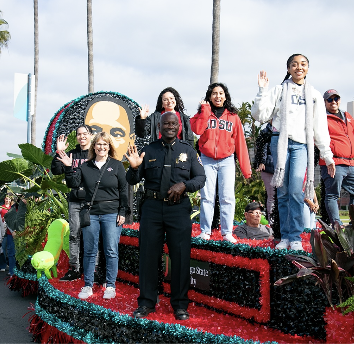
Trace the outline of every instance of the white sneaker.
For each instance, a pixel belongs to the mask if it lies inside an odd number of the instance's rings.
[[[274,247],[277,249],[288,249],[289,245],[289,240],[287,239],[281,239],[281,241]]]
[[[110,299],[115,298],[116,295],[115,288],[111,287],[107,287],[104,292],[103,298],[106,299]]]
[[[82,287],[81,291],[78,296],[81,299],[86,299],[94,294],[93,293],[93,292],[91,287],[89,286],[84,286],[86,287]]]
[[[291,242],[290,243],[290,248],[293,250],[303,250],[303,247],[301,241],[293,241]]]
[[[195,238],[200,238],[206,240],[210,240],[210,235],[205,233],[201,232],[201,234],[200,234]]]
[[[224,241],[228,241],[232,243],[236,243],[237,242],[235,238],[234,238],[232,234],[225,234],[227,235],[223,235],[222,237]]]

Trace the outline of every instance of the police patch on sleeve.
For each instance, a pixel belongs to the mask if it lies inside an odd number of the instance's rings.
[[[197,154],[197,159],[201,166],[203,166],[201,159],[198,153]]]

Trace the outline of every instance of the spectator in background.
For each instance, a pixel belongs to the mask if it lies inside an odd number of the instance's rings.
[[[206,178],[205,186],[201,190],[201,208],[200,221],[201,233],[198,237],[206,240],[210,239],[212,222],[214,211],[215,196],[216,190],[216,179],[218,182],[218,187],[220,206],[220,218],[222,239],[235,244],[236,241],[232,234],[235,208],[235,161],[236,155],[239,162],[241,170],[245,178],[250,178],[252,173],[248,152],[241,121],[237,114],[237,109],[232,103],[228,88],[223,83],[212,83],[208,88],[204,100],[200,102],[198,112],[191,120],[191,127],[195,134],[200,135],[199,143],[199,147],[201,154],[201,159],[205,170]]]
[[[272,213],[274,205],[275,189],[271,184],[271,182],[274,172],[274,168],[273,159],[271,154],[270,145],[272,134],[272,127],[271,123],[267,123],[267,126],[261,130],[256,140],[256,144],[255,165],[256,171],[261,173],[261,177],[264,183],[267,195],[267,219],[272,226],[271,212]]]
[[[251,202],[246,206],[244,216],[245,214],[246,223],[240,225],[236,227],[233,233],[240,239],[254,239],[258,240],[269,239],[273,239],[273,232],[271,228],[264,225],[260,224],[263,208],[261,204],[257,202]]]
[[[340,110],[340,95],[335,89],[330,89],[325,92],[323,96],[327,113],[327,121],[330,138],[330,147],[333,153],[333,157],[336,167],[336,173],[333,179],[326,169],[325,161],[321,159],[319,163],[321,170],[321,176],[325,185],[325,206],[332,225],[336,222],[343,226],[339,216],[338,201],[342,187],[349,193],[350,197],[349,206],[354,204],[354,127],[354,121],[351,115],[347,112]]]
[[[1,224],[1,228],[2,232],[1,233],[2,251],[3,251],[0,255],[0,271],[4,272],[6,268],[7,264],[6,263],[7,240],[7,235],[12,233],[7,229],[7,227],[4,218],[5,214],[10,210],[11,206],[11,198],[8,194],[5,197],[4,203],[0,208],[0,213],[1,219],[0,217]]]

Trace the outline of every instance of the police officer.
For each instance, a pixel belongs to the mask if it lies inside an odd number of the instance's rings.
[[[139,235],[140,256],[139,261],[139,282],[140,294],[138,298],[138,307],[132,315],[136,318],[142,318],[155,311],[155,306],[158,294],[158,268],[160,256],[164,242],[165,233],[171,261],[171,303],[176,320],[185,320],[189,318],[187,310],[189,301],[187,293],[189,288],[190,274],[191,227],[191,205],[186,192],[195,192],[203,187],[206,179],[203,166],[196,152],[188,143],[177,138],[179,127],[178,117],[173,112],[167,112],[162,115],[158,125],[162,138],[144,147],[140,156],[135,145],[129,148],[126,156],[130,164],[126,177],[129,184],[133,185],[138,183],[141,179],[145,177],[145,200],[142,207]]]

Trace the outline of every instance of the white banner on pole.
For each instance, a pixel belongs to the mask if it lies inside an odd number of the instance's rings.
[[[27,121],[27,107],[28,85],[28,74],[19,73],[15,73],[14,80],[14,116],[19,119],[22,120]]]
[[[35,97],[35,76],[36,75],[32,74],[31,81],[31,104],[30,115],[33,116],[34,114]]]

